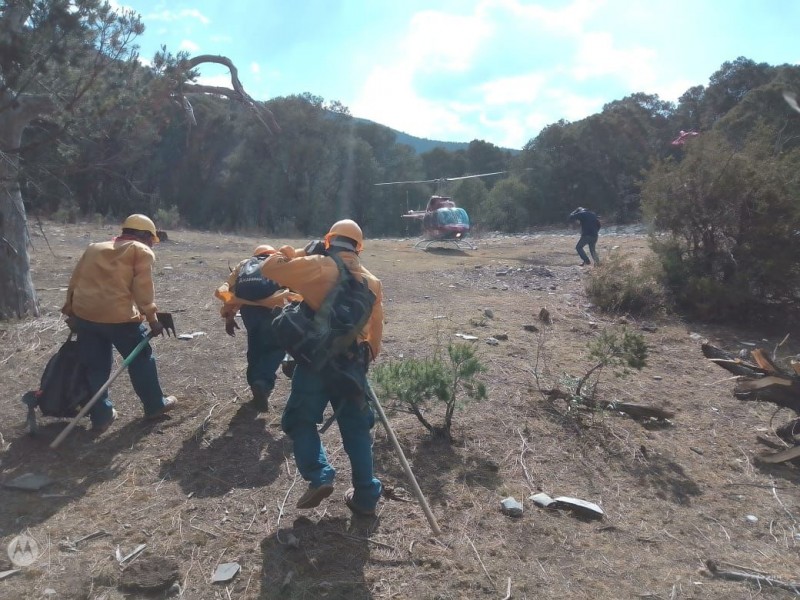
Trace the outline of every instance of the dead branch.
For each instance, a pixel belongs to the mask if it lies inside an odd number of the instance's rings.
[[[741,571],[725,570],[720,569],[716,562],[712,560],[707,560],[706,565],[710,574],[715,577],[732,581],[744,581],[754,583],[760,586],[762,585],[784,589],[800,595],[800,582],[785,582],[771,576]]]
[[[200,84],[184,83],[180,86],[176,94],[180,99],[181,104],[189,116],[190,120],[193,119],[193,110],[185,97],[185,93],[222,95],[242,105],[250,111],[255,117],[267,130],[271,135],[280,132],[280,128],[272,113],[265,105],[254,100],[244,89],[238,75],[238,70],[232,61],[225,56],[213,55],[199,55],[189,59],[182,63],[183,72],[187,73],[202,64],[207,63],[213,63],[220,64],[228,68],[230,72],[232,89],[218,86],[209,86]]]

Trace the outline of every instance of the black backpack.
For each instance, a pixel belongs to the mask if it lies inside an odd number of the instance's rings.
[[[353,275],[336,253],[329,255],[336,263],[339,270],[339,276],[336,283],[324,300],[319,310],[315,312],[304,302],[290,304],[281,309],[271,323],[278,342],[298,363],[309,365],[316,371],[321,371],[335,360],[349,352],[356,354],[356,339],[370,317],[377,296],[368,288],[367,280]]]
[[[267,256],[254,256],[247,260],[241,268],[237,276],[233,291],[236,297],[249,301],[257,301],[271,296],[281,288],[273,281],[264,277],[261,273],[261,267]]]
[[[38,429],[35,410],[38,406],[43,416],[63,418],[71,418],[77,415],[81,407],[89,401],[92,395],[86,370],[78,358],[77,341],[73,338],[74,334],[70,332],[68,338],[55,354],[48,361],[41,377],[39,389],[30,391],[23,395],[22,401],[28,406],[27,422],[31,434],[35,434]]]

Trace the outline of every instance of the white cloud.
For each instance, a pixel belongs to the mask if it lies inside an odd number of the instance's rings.
[[[191,53],[195,53],[201,48],[198,44],[190,40],[182,40],[179,45],[179,50],[185,50]]]
[[[261,68],[258,62],[252,62],[250,65],[250,72],[254,74],[258,74],[261,72]]]
[[[428,10],[417,13],[411,17],[408,34],[402,44],[404,50],[398,60],[406,63],[423,72],[435,72],[440,71],[461,72],[467,70],[471,65],[473,57],[483,41],[489,38],[492,32],[491,22],[480,19],[477,15],[463,16]]]
[[[196,20],[205,25],[209,25],[212,21],[197,9],[184,9],[176,11],[165,10],[149,13],[143,16],[146,22],[157,21],[163,21],[170,22],[190,20]]]
[[[483,83],[479,87],[483,94],[483,101],[488,105],[504,105],[514,103],[531,103],[535,101],[547,79],[545,73],[533,73],[497,79]]]

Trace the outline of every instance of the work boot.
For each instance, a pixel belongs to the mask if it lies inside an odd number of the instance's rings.
[[[296,507],[300,509],[310,509],[319,506],[321,502],[332,494],[334,487],[332,484],[322,484],[318,486],[314,486],[311,483],[306,491],[297,502]]]
[[[344,501],[346,505],[355,515],[365,517],[376,517],[376,511],[374,507],[371,509],[366,509],[357,505],[353,499],[355,489],[351,488],[344,493]]]
[[[102,424],[93,424],[91,428],[92,433],[101,434],[108,430],[113,423],[117,419],[118,415],[117,410],[112,408],[112,414],[109,420]]]
[[[160,409],[153,413],[145,416],[145,420],[155,420],[159,418],[176,407],[177,403],[177,398],[174,396],[169,396],[164,398],[163,405]]]
[[[262,381],[258,381],[253,383],[251,387],[252,397],[251,404],[256,411],[261,412],[267,412],[269,408],[268,400],[272,392],[272,388]]]

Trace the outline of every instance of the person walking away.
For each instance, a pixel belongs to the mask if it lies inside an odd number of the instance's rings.
[[[109,241],[89,244],[73,271],[69,284],[65,303],[60,311],[67,317],[67,324],[77,335],[79,360],[86,368],[92,394],[96,393],[110,377],[113,361],[113,346],[126,358],[148,334],[143,322],[147,322],[154,336],[162,333],[163,325],[157,321],[152,269],[156,257],[151,247],[159,241],[153,221],[144,214],[132,214],[122,223],[122,234]],[[135,392],[141,401],[146,419],[155,419],[176,407],[177,399],[173,396],[164,396],[158,377],[156,363],[151,347],[148,343],[127,368]],[[93,406],[89,413],[93,432],[104,433],[118,416],[112,404],[107,390]]]
[[[352,486],[344,495],[344,502],[355,515],[373,516],[382,490],[382,484],[373,474],[372,438],[370,431],[375,421],[374,413],[367,403],[345,398],[342,393],[326,385],[323,375],[309,365],[298,363],[292,378],[291,392],[282,416],[282,429],[293,441],[296,466],[309,485],[296,504],[299,509],[315,508],[334,491],[335,470],[329,463],[317,429],[317,424],[322,422],[325,408],[330,401],[352,469]],[[313,243],[290,259],[281,251],[269,257],[262,267],[263,275],[300,294],[310,309],[317,311],[339,278],[337,263],[328,254],[337,254],[352,274],[363,279],[375,296],[375,302],[368,320],[357,340],[359,351],[347,359],[360,364],[365,389],[367,363],[373,361],[380,351],[383,326],[382,283],[361,264],[359,254],[363,248],[363,233],[357,222],[347,219],[333,224],[324,239],[323,249]]]
[[[275,309],[283,306],[285,302],[300,301],[302,297],[282,288],[272,280],[263,277],[261,270],[262,263],[276,251],[272,246],[264,244],[256,247],[252,257],[241,261],[233,270],[225,283],[216,289],[215,296],[223,301],[221,315],[225,321],[225,332],[232,337],[238,327],[234,316],[239,311],[247,333],[247,363],[246,378],[252,393],[252,407],[259,412],[268,412],[268,401],[276,382],[276,371],[285,356],[285,351],[276,342],[271,326]]]
[[[578,207],[569,215],[569,222],[579,222],[581,229],[581,235],[575,249],[582,260],[581,266],[586,266],[592,264],[583,248],[588,246],[595,266],[599,266],[600,260],[596,250],[596,245],[598,240],[601,224],[596,214],[582,207]]]

